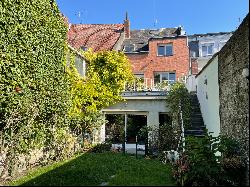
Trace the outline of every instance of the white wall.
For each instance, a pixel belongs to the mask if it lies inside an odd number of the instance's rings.
[[[197,94],[200,105],[202,116],[205,124],[209,132],[215,132],[211,135],[215,136],[218,136],[220,132],[220,127],[219,106],[219,95],[218,74],[218,55],[216,55],[209,64],[197,77]],[[207,84],[204,83],[207,78]]]
[[[186,80],[186,84],[185,84],[187,89],[188,89],[189,92],[194,91],[196,91],[197,79],[196,81],[195,75],[189,75]]]

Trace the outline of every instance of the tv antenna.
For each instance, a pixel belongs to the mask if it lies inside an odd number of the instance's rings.
[[[85,17],[87,17],[87,12],[85,9],[82,13],[82,11],[78,11],[78,12],[74,14],[76,15],[78,20],[81,25],[83,22],[82,16]],[[85,15],[84,16],[84,14],[85,14]]]
[[[153,0],[153,14],[154,24],[154,28],[155,28],[158,22],[158,20],[156,18],[156,4],[155,0]]]

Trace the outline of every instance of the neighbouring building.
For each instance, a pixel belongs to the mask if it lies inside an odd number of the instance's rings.
[[[124,37],[124,24],[68,24],[68,43],[74,48],[78,50],[79,49],[86,50],[90,48],[92,48],[95,52],[97,51],[112,50],[117,50],[121,49],[119,44],[123,41]]]
[[[189,91],[197,91],[196,89],[197,83],[195,77],[195,75],[199,73],[202,69],[208,62],[215,53],[219,52],[226,43],[230,38],[232,36],[233,32],[220,32],[216,33],[212,33],[200,34],[189,35],[188,37],[189,53],[190,59],[189,72],[186,85]]]
[[[125,37],[121,47],[124,52],[132,65],[132,69],[134,74],[139,78],[143,79],[146,86],[153,90],[157,90],[157,84],[167,81],[171,84],[177,80],[187,75],[189,64],[189,54],[187,40],[187,36],[185,32],[181,26],[176,28],[147,29],[135,30],[131,30],[129,36]],[[129,30],[125,24],[125,29]],[[130,20],[124,20],[128,22]]]

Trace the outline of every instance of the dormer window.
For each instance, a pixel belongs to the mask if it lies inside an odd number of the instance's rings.
[[[124,48],[124,52],[132,52],[136,49],[135,48],[134,44],[127,44],[129,45],[125,45]]]
[[[213,51],[214,45],[213,43],[204,43],[206,44],[202,44],[202,57],[210,56],[213,55]]]
[[[81,48],[83,51],[87,51],[88,49],[89,48],[85,46],[81,46]]]
[[[173,44],[171,43],[169,44],[159,44],[158,47],[158,56],[172,56],[173,54]]]

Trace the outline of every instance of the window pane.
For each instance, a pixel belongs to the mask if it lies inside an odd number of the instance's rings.
[[[84,72],[82,71],[84,71],[83,66],[83,60],[82,62],[81,58],[77,57],[75,59],[75,66],[78,72],[81,76],[84,76]]]
[[[166,44],[166,56],[171,56],[172,54],[172,44],[168,44],[167,46]]]
[[[209,55],[213,54],[213,45],[209,45],[208,48],[208,54],[211,54]]]
[[[176,80],[176,74],[174,73],[169,73],[169,80]]]
[[[165,80],[168,80],[168,73],[160,73],[162,74],[162,78],[161,82]]]
[[[142,81],[144,80],[144,74],[133,74]]]
[[[160,74],[159,73],[155,73],[154,76],[154,83],[160,83]]]
[[[134,50],[134,45],[132,44],[130,45],[128,45],[124,46],[124,51],[127,52],[133,52]]]
[[[205,56],[207,56],[207,46],[202,46],[202,54],[203,58]]]
[[[160,56],[164,56],[165,55],[164,52],[164,48],[166,47],[162,46],[158,46],[158,55]]]
[[[171,84],[175,82],[176,80],[176,74],[174,73],[169,73],[169,83]]]

